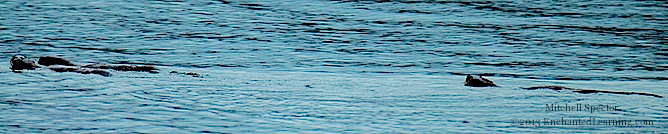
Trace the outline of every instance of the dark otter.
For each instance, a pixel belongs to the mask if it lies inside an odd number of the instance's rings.
[[[485,78],[482,78],[482,76],[472,75],[467,75],[467,77],[465,81],[465,86],[481,87],[494,86],[498,86],[492,82],[492,81]]]
[[[157,72],[158,69],[152,66],[132,65],[124,65],[102,64],[92,64],[83,66],[79,66],[70,61],[65,59],[61,57],[51,56],[44,56],[39,59],[38,63],[42,65],[49,66],[48,69],[58,72],[75,72],[85,74],[97,74],[105,76],[111,76],[111,73],[107,71],[100,69],[111,69],[121,71],[142,71]],[[32,60],[27,59],[24,55],[14,55],[11,60],[11,69],[15,70],[32,69],[39,68],[41,67]],[[60,65],[58,66],[50,66],[52,65]]]
[[[95,63],[97,64],[92,64],[83,66],[81,67],[92,68],[107,69],[111,69],[119,71],[151,71],[158,70],[158,69],[152,66],[146,65],[117,65],[102,63]]]
[[[34,61],[26,58],[25,56],[21,55],[16,55],[14,56],[13,56],[10,62],[12,71],[13,70],[18,70],[29,69],[31,70],[37,68],[41,68],[41,66],[37,65]],[[77,67],[59,66],[51,66],[46,68],[58,72],[75,72],[85,74],[99,74],[105,76],[109,76],[112,74],[108,72],[103,70],[97,69],[89,69]],[[69,65],[73,65],[72,63],[62,58],[56,57],[48,57],[44,59],[40,58],[40,63],[43,63],[48,65],[65,64]],[[50,61],[45,59],[57,59],[52,62],[51,63]],[[46,62],[41,62],[44,61]]]
[[[47,66],[54,65],[58,65],[73,66],[77,66],[77,65],[61,57],[53,56],[43,56],[39,58],[38,64]]]
[[[35,63],[34,61],[26,58],[25,56],[21,55],[14,55],[10,61],[12,71],[13,70],[18,70],[29,69],[31,70],[36,68],[40,68],[40,66],[36,64]]]
[[[628,92],[607,91],[601,90],[579,89],[571,88],[562,86],[558,86],[554,85],[555,86],[547,86],[525,87],[521,87],[521,88],[529,90],[542,89],[550,89],[559,91],[562,90],[569,90],[573,92],[586,94],[591,93],[607,93],[615,94],[636,95],[644,95],[656,97],[661,98],[663,98],[663,96],[648,93]],[[491,81],[491,80],[480,77],[482,76],[472,75],[467,75],[467,77],[465,81],[465,86],[481,87],[494,86],[498,86]]]
[[[48,69],[58,72],[75,72],[85,74],[98,74],[104,76],[111,76],[111,73],[107,71],[99,69],[91,69],[78,67],[66,66],[49,66]]]

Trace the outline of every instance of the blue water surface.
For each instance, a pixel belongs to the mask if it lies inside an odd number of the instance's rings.
[[[0,1],[0,106],[0,132],[5,133],[357,133],[535,133],[665,133],[668,127],[668,102],[663,98],[649,96],[600,93],[585,94],[545,89],[526,90],[519,87],[549,85],[560,85],[574,88],[612,91],[649,93],[666,96],[668,84],[668,4],[660,1],[559,1],[549,0],[535,1],[513,0],[486,1],[414,0],[277,0],[119,1],[36,1]],[[10,71],[9,59],[15,54],[22,54],[35,61],[41,56],[60,56],[81,64],[100,63],[153,65],[160,68],[160,73],[111,71],[113,75],[108,77],[93,74],[59,73],[46,69]],[[465,87],[463,82],[467,74],[479,74],[494,81],[501,87]],[[597,123],[609,120],[633,120],[633,123],[599,124],[549,124],[549,122],[562,120],[595,119]],[[546,111],[551,104],[563,106],[582,106],[582,111]],[[614,110],[586,111],[585,106],[612,106]]]

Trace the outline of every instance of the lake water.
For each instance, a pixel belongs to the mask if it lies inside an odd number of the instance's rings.
[[[325,133],[502,133],[521,132],[582,133],[665,133],[668,128],[668,101],[664,98],[636,95],[604,94],[585,94],[544,89],[526,90],[518,87],[549,85],[561,85],[575,88],[649,93],[668,96],[668,4],[664,2],[599,0],[593,1],[482,1],[402,0],[350,1],[302,0],[134,1],[36,1],[0,1],[0,124],[0,133]],[[22,54],[34,60],[41,56],[61,56],[80,64],[99,63],[154,65],[161,69],[159,73],[113,71],[110,77],[91,74],[59,73],[41,69],[16,72],[10,70],[9,59],[16,54]],[[467,74],[481,74],[502,87],[465,87],[463,82]],[[564,110],[548,111],[551,105],[580,106],[581,111]],[[613,110],[588,111],[590,106],[610,106]],[[572,124],[577,119],[597,124]],[[197,77],[173,72],[197,72]],[[633,120],[629,124],[618,120]]]

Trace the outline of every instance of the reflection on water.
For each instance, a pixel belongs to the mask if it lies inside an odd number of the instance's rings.
[[[517,87],[555,84],[578,88],[652,93],[665,96],[668,62],[666,2],[597,1],[583,2],[539,1],[490,1],[484,2],[391,0],[385,1],[145,1],[129,3],[110,1],[89,2],[33,1],[0,1],[0,58],[0,74],[4,79],[0,80],[0,128],[6,132],[182,132],[231,132],[235,133],[280,132],[354,132],[410,132],[427,133],[458,132],[462,133],[505,132],[660,132],[665,129],[668,109],[665,99],[638,95],[584,94],[546,90],[524,90]],[[16,73],[9,70],[9,59],[16,54],[23,54],[31,58],[49,55],[58,55],[80,63],[151,64],[163,69],[159,74],[115,71],[112,77],[71,73],[57,73],[46,70],[26,70]],[[625,126],[512,126],[512,119],[562,118],[570,119],[591,118],[605,119],[654,120],[653,125],[633,127]],[[619,111],[585,112],[545,112],[545,104],[562,104],[618,105]],[[495,81],[502,87],[481,88],[463,87],[465,74],[481,74]],[[169,71],[202,73],[197,77]]]

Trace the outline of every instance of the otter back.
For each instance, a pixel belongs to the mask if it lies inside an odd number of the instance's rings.
[[[76,66],[76,64],[72,63],[72,62],[65,59],[61,57],[53,56],[44,56],[39,58],[38,64],[47,66],[54,65],[59,65],[72,66]]]

